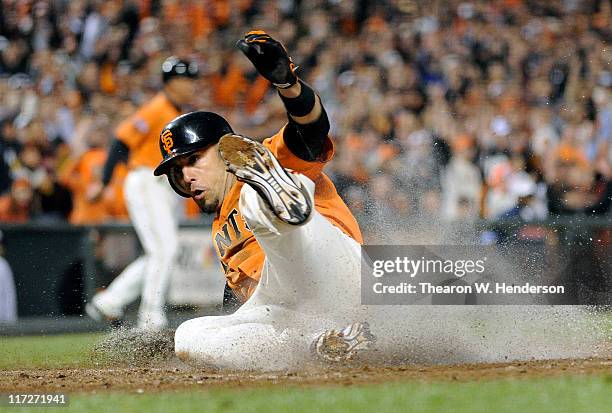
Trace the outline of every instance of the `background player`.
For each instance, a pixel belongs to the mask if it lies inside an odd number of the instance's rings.
[[[161,329],[167,325],[167,319],[163,308],[171,269],[174,259],[178,242],[178,217],[174,214],[176,203],[175,196],[160,178],[153,176],[153,169],[159,162],[158,138],[163,126],[187,108],[194,96],[194,79],[198,73],[197,64],[171,56],[162,63],[163,90],[118,126],[104,169],[102,181],[91,190],[90,199],[97,199],[111,179],[113,170],[117,162],[127,160],[129,171],[125,181],[124,191],[129,214],[144,251],[143,255],[132,263],[103,291],[95,295],[86,308],[88,314],[95,319],[121,319],[125,306],[141,295],[141,302],[138,315],[138,328]]]
[[[341,331],[320,332],[356,315],[351,310],[359,304],[360,232],[357,222],[322,169],[333,156],[333,144],[328,135],[329,121],[320,101],[311,88],[295,76],[294,67],[283,46],[262,31],[253,31],[237,44],[262,75],[276,86],[288,112],[288,124],[278,133],[261,144],[250,139],[235,135],[226,120],[212,112],[194,112],[178,117],[162,130],[160,146],[165,158],[155,171],[156,175],[167,174],[171,185],[180,195],[193,197],[203,211],[216,213],[213,229],[213,241],[225,272],[231,297],[242,306],[233,315],[197,318],[186,322],[178,328],[175,339],[177,355],[184,360],[197,364],[234,369],[283,368],[300,363],[309,358],[312,344],[318,353],[325,355],[331,342],[339,358],[346,357],[372,339],[365,325],[356,323]]]

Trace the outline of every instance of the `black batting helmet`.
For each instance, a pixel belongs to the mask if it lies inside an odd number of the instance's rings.
[[[161,132],[159,144],[163,159],[153,173],[157,176],[166,174],[173,189],[180,195],[190,197],[188,190],[182,182],[182,172],[173,167],[179,157],[183,157],[217,143],[221,137],[233,131],[228,122],[221,116],[213,112],[197,111],[179,116],[166,125]]]
[[[199,72],[197,63],[194,61],[190,61],[179,58],[175,56],[170,56],[163,62],[161,67],[162,73],[162,79],[164,84],[174,77],[181,77],[196,78]]]

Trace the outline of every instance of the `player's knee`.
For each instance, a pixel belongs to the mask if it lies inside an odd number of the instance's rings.
[[[151,234],[144,240],[143,245],[146,254],[153,257],[158,256],[169,257],[173,257],[177,254],[179,246],[178,237],[176,233],[159,230],[152,234]]]
[[[192,339],[193,329],[192,325],[194,320],[189,320],[182,323],[177,329],[175,333],[175,352],[177,356],[180,360],[188,363],[193,356],[193,344]]]
[[[191,365],[206,366],[211,367],[215,364],[208,353],[211,349],[208,340],[212,331],[206,327],[206,323],[203,323],[203,318],[184,321],[177,329],[175,333],[175,353],[180,360]]]
[[[174,243],[173,245],[163,246],[156,246],[147,250],[146,255],[149,260],[153,261],[156,268],[164,268],[170,265],[174,262],[178,254],[178,249]]]
[[[175,241],[168,242],[158,248],[158,252],[160,256],[167,257],[170,259],[174,259],[176,256],[178,252],[178,241],[179,240]]]

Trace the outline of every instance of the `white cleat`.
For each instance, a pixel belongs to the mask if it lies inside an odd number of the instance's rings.
[[[338,362],[351,360],[361,351],[369,349],[376,340],[376,337],[371,333],[367,322],[360,323],[358,322],[349,325],[343,329],[339,331],[332,329],[327,330],[320,334],[311,344],[311,352],[320,360],[328,362]]]
[[[91,318],[97,321],[110,323],[114,327],[121,326],[124,313],[122,308],[117,307],[105,301],[101,293],[94,296],[91,302],[86,304],[85,309],[86,314]]]
[[[140,311],[138,316],[137,329],[152,331],[156,331],[163,330],[168,326],[168,321],[166,316],[163,310],[153,310],[151,311],[145,311],[147,312]]]
[[[219,153],[229,172],[233,173],[239,180],[247,183],[256,190],[266,202],[277,217],[287,224],[300,225],[307,221],[312,211],[312,205],[306,189],[303,184],[292,177],[280,164],[270,150],[260,143],[242,136],[231,134],[226,134],[219,140]]]

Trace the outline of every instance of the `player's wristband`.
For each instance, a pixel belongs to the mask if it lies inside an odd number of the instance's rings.
[[[288,113],[294,116],[299,117],[307,115],[311,112],[315,104],[315,94],[312,88],[300,80],[298,80],[301,86],[301,92],[297,97],[291,98],[284,96],[279,93],[279,95],[283,102]]]

